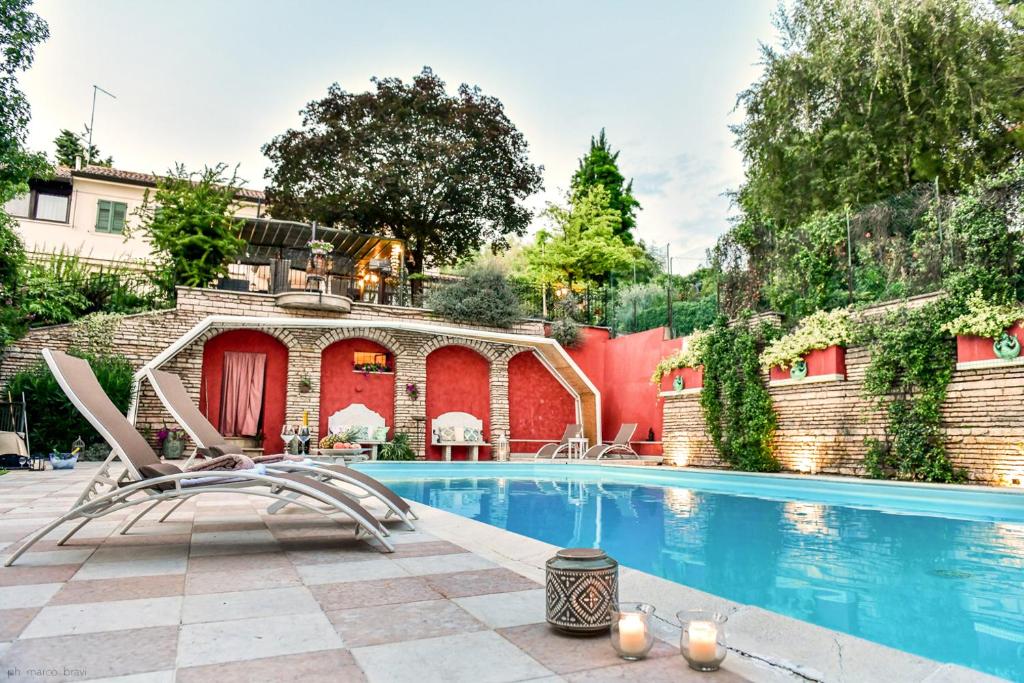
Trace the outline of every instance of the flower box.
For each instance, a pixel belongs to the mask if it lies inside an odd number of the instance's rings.
[[[820,378],[820,381],[833,380],[845,380],[846,376],[845,355],[845,347],[834,345],[826,348],[813,350],[803,356],[807,366],[806,377],[801,380],[797,380],[791,377],[790,369],[783,369],[777,366],[770,369],[770,382],[791,381],[802,381],[814,377]]]
[[[1004,361],[998,357],[993,347],[994,339],[970,335],[957,335],[957,365],[964,364],[984,363],[984,365],[997,364]],[[1019,321],[1006,330],[1009,335],[1017,338],[1018,342],[1024,347],[1024,321]]]
[[[677,376],[682,377],[684,390],[703,388],[703,367],[693,368],[685,367],[680,369],[676,369],[665,375],[662,380],[661,387],[661,391],[669,392],[676,391],[674,383]]]

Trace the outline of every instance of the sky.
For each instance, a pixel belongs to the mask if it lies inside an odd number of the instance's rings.
[[[463,81],[499,98],[529,143],[531,161],[544,167],[544,191],[527,202],[535,210],[562,198],[592,136],[603,127],[641,204],[636,236],[658,245],[671,244],[674,272],[688,272],[702,264],[706,250],[727,227],[731,208],[724,193],[738,187],[743,177],[742,161],[728,126],[742,119],[735,107],[737,94],[758,78],[759,43],[776,40],[770,18],[777,0],[516,1],[512,2],[379,0],[375,2],[316,0],[178,0],[171,2],[128,0],[37,0],[34,9],[49,23],[51,38],[37,49],[35,65],[20,79],[33,109],[28,146],[53,154],[53,139],[62,127],[80,132],[89,121],[94,83],[116,95],[97,99],[93,142],[122,169],[160,174],[180,161],[192,169],[221,162],[237,165],[248,187],[263,188],[266,160],[259,149],[274,136],[300,124],[299,110],[336,82],[353,93],[369,90],[372,76],[410,78],[428,64],[454,90]]]

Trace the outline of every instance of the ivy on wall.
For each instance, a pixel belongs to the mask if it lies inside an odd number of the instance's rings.
[[[864,328],[864,341],[870,345],[871,359],[865,374],[864,395],[878,409],[885,412],[888,421],[883,439],[868,439],[865,463],[869,474],[874,477],[944,482],[956,482],[966,480],[966,471],[953,467],[946,450],[941,422],[941,410],[954,369],[955,354],[952,336],[942,328],[951,319],[956,304],[947,298],[918,309],[901,308]]]
[[[767,336],[773,336],[773,328],[764,326],[752,331],[745,324],[730,328],[724,319],[719,319],[702,342],[703,385],[700,401],[708,432],[716,449],[722,458],[736,470],[765,472],[778,471],[782,467],[773,452],[773,441],[777,420],[770,395],[765,387],[759,364],[759,354]]]

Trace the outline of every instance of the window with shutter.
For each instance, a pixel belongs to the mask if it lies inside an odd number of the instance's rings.
[[[99,232],[114,233],[118,234],[122,233],[124,229],[127,211],[127,204],[122,202],[115,202],[107,200],[98,200],[97,207],[97,213],[96,230]]]

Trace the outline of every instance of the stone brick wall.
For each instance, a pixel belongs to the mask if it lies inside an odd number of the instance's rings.
[[[432,350],[451,343],[472,347],[491,362],[491,433],[509,428],[507,359],[528,347],[415,332],[369,328],[304,328],[300,327],[260,328],[280,340],[289,350],[289,384],[287,388],[287,421],[299,422],[307,410],[314,429],[319,423],[320,388],[319,383],[321,351],[330,344],[343,338],[356,337],[371,339],[391,350],[395,358],[395,429],[408,432],[418,451],[422,455],[425,427],[426,356]],[[399,320],[441,324],[448,327],[482,328],[457,324],[434,315],[429,310],[355,303],[349,314],[283,309],[275,306],[271,295],[179,287],[176,309],[125,316],[113,336],[113,344],[137,369],[171,345],[202,320],[211,315],[368,320]],[[74,343],[74,328],[70,324],[36,329],[7,349],[0,363],[0,386],[16,371],[38,362],[42,348],[66,349]],[[165,363],[164,368],[181,376],[193,400],[199,401],[203,343],[226,328],[207,331]],[[154,432],[171,421],[150,387],[144,383],[139,396],[136,424]],[[525,320],[512,329],[494,330],[509,333],[544,335],[543,324]],[[418,385],[421,395],[414,402],[404,389],[409,382]],[[304,393],[298,384],[305,375],[312,380],[312,389]]]
[[[882,435],[886,422],[884,415],[872,409],[862,396],[864,374],[870,359],[866,347],[852,347],[846,353],[847,380],[769,387],[780,425],[775,438],[776,452],[785,469],[833,474],[864,475],[865,439]],[[947,446],[955,466],[967,468],[972,482],[1005,484],[1024,475],[1024,365],[1017,364],[955,372],[942,413]],[[706,434],[698,393],[685,393],[664,397],[664,453],[666,461],[713,467],[724,467]]]

